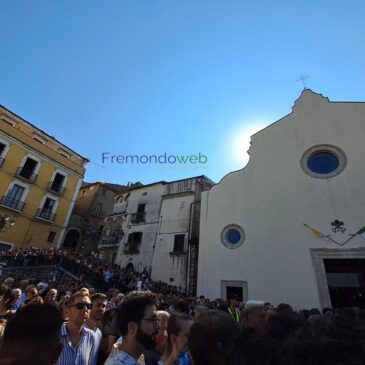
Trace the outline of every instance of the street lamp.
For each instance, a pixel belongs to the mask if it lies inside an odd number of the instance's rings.
[[[8,227],[11,227],[15,225],[15,223],[16,219],[14,217],[7,215],[0,215],[0,232],[4,229]]]

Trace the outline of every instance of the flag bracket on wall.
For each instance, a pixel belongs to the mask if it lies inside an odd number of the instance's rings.
[[[311,231],[315,236],[324,240],[331,241],[336,244],[340,246],[344,246],[346,244],[357,235],[359,235],[363,238],[365,239],[365,226],[360,229],[359,231],[354,234],[349,234],[350,237],[342,243],[339,242],[332,238],[331,235],[327,235],[322,233],[318,230],[312,227],[305,223],[302,224]]]

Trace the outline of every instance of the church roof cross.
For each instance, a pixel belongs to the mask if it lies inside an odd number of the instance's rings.
[[[309,76],[301,75],[300,75],[299,79],[296,80],[297,82],[301,81],[303,84],[303,89],[307,89],[306,85],[305,84],[305,80],[309,78]]]

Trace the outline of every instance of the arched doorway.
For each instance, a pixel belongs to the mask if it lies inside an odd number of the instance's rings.
[[[134,265],[132,263],[128,263],[126,267],[126,271],[130,272],[134,271]]]
[[[80,233],[79,231],[75,229],[72,229],[68,231],[63,242],[62,248],[76,249],[77,246],[80,240]]]

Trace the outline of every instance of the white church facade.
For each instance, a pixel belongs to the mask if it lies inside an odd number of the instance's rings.
[[[224,298],[231,294],[237,294],[244,299],[260,299],[277,305],[282,302],[289,303],[297,309],[317,307],[342,307],[352,305],[365,306],[365,241],[361,235],[365,222],[365,103],[351,102],[334,102],[305,88],[289,114],[251,137],[250,160],[245,168],[229,174],[209,190],[202,193],[197,293],[212,298]]]

